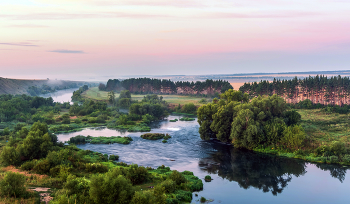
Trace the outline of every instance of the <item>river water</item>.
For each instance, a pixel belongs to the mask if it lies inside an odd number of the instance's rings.
[[[78,88],[72,88],[70,89],[59,90],[57,91],[52,93],[44,94],[40,95],[40,97],[49,98],[47,97],[52,97],[54,101],[55,102],[59,102],[61,103],[66,102],[70,102],[71,104],[71,97],[74,91],[78,90]]]
[[[230,145],[224,144],[214,140],[208,141],[201,141],[198,131],[199,127],[197,121],[182,121],[174,122],[162,121],[153,124],[152,132],[161,133],[168,133],[173,137],[163,144],[161,140],[151,141],[140,138],[141,133],[122,132],[105,128],[88,128],[78,132],[58,135],[59,140],[66,141],[71,137],[78,135],[105,136],[129,136],[134,139],[129,145],[115,144],[108,145],[102,144],[98,145],[94,144],[77,145],[82,149],[87,149],[107,154],[116,154],[120,156],[120,161],[128,163],[134,163],[155,168],[163,164],[179,171],[189,170],[203,180],[205,189],[197,193],[198,197],[193,196],[193,203],[198,203],[201,196],[214,200],[210,203],[288,203],[292,204],[299,203],[316,203],[320,204],[333,203],[350,203],[349,191],[350,187],[350,179],[346,177],[349,171],[346,167],[321,164],[313,164],[299,160],[279,157],[235,149]],[[214,178],[211,182],[204,182],[204,178],[206,174]],[[178,118],[181,116],[169,116],[168,120]]]

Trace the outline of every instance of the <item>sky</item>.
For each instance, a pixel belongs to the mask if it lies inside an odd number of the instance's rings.
[[[101,77],[115,77],[129,75],[186,75],[279,72],[339,70],[350,70],[350,0],[143,0],[0,0],[0,77],[13,78],[49,78],[91,80]]]

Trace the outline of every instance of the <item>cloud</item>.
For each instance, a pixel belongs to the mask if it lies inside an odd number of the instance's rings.
[[[9,25],[4,27],[8,27],[23,28],[45,28],[50,26],[41,25],[27,24],[23,24],[21,25]]]
[[[4,45],[17,46],[23,46],[34,47],[38,47],[38,45],[27,42],[20,42],[16,43],[0,43],[0,45]]]
[[[113,5],[120,6],[153,6],[159,7],[157,6],[164,7],[170,7],[191,8],[197,8],[206,7],[208,6],[202,2],[204,1],[188,0],[166,0],[168,1],[160,0],[152,0],[154,1],[146,0],[137,0],[117,1],[110,1],[107,0],[103,1],[94,1],[94,4],[100,6],[109,6]]]
[[[52,50],[47,52],[51,52],[60,53],[69,54],[82,54],[86,53],[84,51],[76,50],[71,50],[59,49],[57,50]]]
[[[156,18],[163,17],[161,18],[172,17],[168,15],[147,14],[139,13],[135,13],[113,12],[104,12],[102,13],[87,13],[83,14],[71,13],[36,13],[20,15],[0,15],[0,18],[7,18],[13,20],[55,20],[76,19],[80,19],[99,18],[143,18],[141,19],[148,18]]]
[[[223,13],[225,12],[209,13],[208,13],[198,17],[211,18],[234,18],[238,19],[249,18],[295,18],[300,17],[311,16],[320,15],[320,13],[312,12],[294,12],[286,11],[282,13],[272,13],[274,12],[266,13],[252,13],[248,14],[236,13]]]

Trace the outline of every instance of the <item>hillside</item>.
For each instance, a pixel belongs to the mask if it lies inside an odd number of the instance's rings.
[[[56,90],[68,88],[75,88],[80,86],[86,83],[86,82],[79,81],[75,81],[53,80],[38,80],[14,79],[4,78],[0,77],[0,94],[14,94],[12,95],[21,94],[29,94],[29,89],[40,89],[43,87],[48,88],[52,91],[54,89]]]

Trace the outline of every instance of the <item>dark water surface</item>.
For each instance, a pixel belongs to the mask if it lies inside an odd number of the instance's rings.
[[[216,141],[201,141],[198,131],[199,126],[197,121],[183,122],[184,121],[172,122],[163,121],[153,125],[152,132],[163,133],[168,133],[173,137],[165,144],[160,141],[151,141],[140,138],[141,133],[134,133],[122,132],[105,128],[91,129],[86,129],[80,132],[58,135],[59,140],[64,141],[75,135],[108,136],[131,136],[134,140],[130,144],[92,145],[93,144],[78,145],[79,148],[110,154],[116,154],[120,156],[120,161],[128,163],[134,163],[145,166],[157,167],[163,164],[177,170],[182,171],[186,170],[193,171],[195,175],[202,179],[204,183],[204,190],[198,193],[198,197],[194,196],[193,203],[198,203],[201,196],[214,201],[210,203],[288,203],[292,204],[299,203],[350,203],[350,179],[345,176],[350,172],[346,167],[318,164],[312,164],[299,160],[278,157],[246,151],[238,150],[229,145],[223,144]],[[214,179],[210,182],[204,182],[205,175],[209,175]],[[181,118],[178,116],[171,116],[167,119]]]

